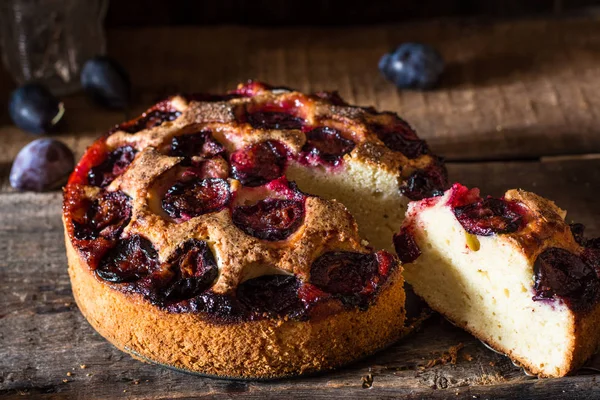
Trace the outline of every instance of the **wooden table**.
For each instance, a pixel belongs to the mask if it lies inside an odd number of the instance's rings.
[[[482,187],[483,192],[498,195],[510,187],[521,187],[551,198],[569,211],[569,219],[585,222],[591,234],[600,234],[600,39],[600,21],[588,19],[487,22],[443,21],[382,27],[272,30],[234,27],[121,30],[109,32],[109,52],[124,63],[132,74],[137,94],[136,106],[126,114],[93,108],[81,94],[65,98],[67,124],[58,136],[80,155],[91,140],[112,125],[138,113],[157,98],[177,90],[222,92],[251,77],[304,90],[336,89],[351,102],[399,112],[427,139],[436,153],[446,156],[452,180]],[[15,193],[7,183],[11,161],[20,148],[34,138],[12,126],[5,111],[0,116],[0,335],[0,394],[6,397],[151,398],[225,397],[274,398],[393,397],[416,398],[536,398],[591,399],[600,397],[600,386],[592,370],[582,370],[578,375],[559,379],[535,379],[526,376],[506,358],[489,351],[475,339],[434,315],[417,333],[378,354],[340,370],[314,377],[266,382],[216,380],[187,375],[135,361],[106,342],[86,322],[74,303],[67,275],[60,217],[61,193]],[[379,76],[376,66],[380,55],[397,43],[409,40],[429,42],[440,49],[449,64],[442,88],[428,92],[399,92]],[[8,77],[0,72],[0,108],[6,110],[7,93],[13,87]],[[448,353],[463,345],[453,360]],[[591,360],[589,366],[600,365],[600,360]],[[448,362],[433,363],[438,357]]]

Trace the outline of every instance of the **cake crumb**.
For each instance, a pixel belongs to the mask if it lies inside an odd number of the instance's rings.
[[[70,372],[70,371],[65,374],[69,377],[73,375],[72,372]]]
[[[463,356],[463,360],[464,359],[469,362],[471,362],[473,360],[473,356],[467,353],[466,352]]]
[[[361,378],[362,382],[362,387],[365,388],[371,388],[373,384],[373,375],[370,373]]]
[[[88,373],[85,375],[89,377],[93,375],[94,374]]]
[[[134,380],[133,383],[135,385],[137,385],[141,382],[138,380]]]
[[[64,382],[62,383],[68,383],[68,380],[66,379],[61,380]]]
[[[81,364],[80,367],[80,369],[85,369],[88,367],[84,364]]]
[[[488,363],[490,364],[489,365],[493,367],[497,364],[493,361],[492,361]]]
[[[425,370],[426,369],[433,367],[437,365],[444,365],[449,362],[454,365],[457,361],[458,357],[458,353],[464,346],[463,342],[458,344],[450,347],[447,352],[444,352],[440,357],[433,359],[429,360],[425,366]]]

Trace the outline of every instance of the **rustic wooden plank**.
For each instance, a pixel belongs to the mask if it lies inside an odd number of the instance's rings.
[[[463,398],[594,399],[600,397],[600,386],[597,382],[598,375],[582,375],[558,379],[532,379],[527,377],[506,358],[488,350],[475,339],[436,316],[426,323],[422,330],[388,349],[345,368],[318,376],[267,382],[236,382],[192,376],[135,361],[109,344],[89,326],[74,304],[67,275],[60,217],[61,192],[41,193],[0,193],[0,367],[0,395],[7,398],[29,395],[38,398],[113,398],[119,396],[143,399],[209,397],[215,396],[257,398],[332,398],[337,397],[430,399]],[[600,183],[600,158],[550,160],[542,162],[472,163],[448,165],[453,179],[471,185],[479,185],[485,193],[498,195],[511,187],[521,187],[550,197],[567,210],[572,218],[587,223],[591,234],[600,235],[598,199]],[[461,343],[465,346],[459,351],[456,363],[424,368],[428,361],[439,357]],[[370,389],[363,387],[363,378],[371,374],[373,380]],[[589,365],[600,367],[600,357]]]
[[[415,126],[436,152],[452,160],[528,159],[548,155],[600,152],[600,66],[597,49],[600,44],[600,27],[595,18],[564,20],[539,20],[487,23],[447,21],[407,23],[403,25],[343,28],[289,28],[273,29],[236,27],[115,29],[108,34],[110,53],[122,62],[131,73],[137,95],[135,106],[127,113],[102,110],[92,106],[82,94],[64,98],[67,107],[66,125],[57,137],[65,141],[79,155],[94,137],[128,116],[136,115],[158,98],[177,91],[199,91],[222,92],[249,78],[255,78],[304,90],[339,90],[342,96],[360,105],[374,105],[380,109],[397,111]],[[431,43],[440,49],[448,63],[447,74],[440,89],[427,92],[399,91],[381,77],[377,69],[378,57],[395,45],[409,40]],[[9,166],[18,150],[34,137],[11,126],[6,111],[0,113],[0,135],[3,139],[3,150],[0,154],[0,185],[5,189]],[[11,85],[5,72],[0,77],[0,107],[6,110],[5,100]]]

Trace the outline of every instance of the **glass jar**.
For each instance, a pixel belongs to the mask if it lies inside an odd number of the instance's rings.
[[[104,54],[106,45],[103,23],[109,0],[0,0],[0,40],[4,65],[18,84],[34,81],[44,84],[56,95],[66,94],[77,90],[80,86],[79,79],[80,71],[86,60],[96,55]]]

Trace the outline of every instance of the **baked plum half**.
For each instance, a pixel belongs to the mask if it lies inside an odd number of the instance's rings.
[[[552,247],[543,251],[537,258],[534,265],[534,289],[535,293],[534,300],[539,300],[559,298],[566,302],[572,309],[585,311],[595,306],[600,298],[600,280],[593,266],[580,256],[561,248]]]
[[[300,161],[309,165],[316,165],[323,164],[332,166],[336,166],[340,165],[344,155],[349,153],[354,149],[355,145],[353,141],[342,136],[341,130],[326,126],[313,128],[306,133],[306,142],[299,156]]]
[[[171,103],[169,100],[164,100],[146,111],[140,116],[132,120],[116,126],[112,132],[120,130],[132,134],[136,133],[144,129],[149,129],[158,126],[167,121],[173,121],[178,118],[181,114]]]
[[[119,240],[116,245],[104,255],[95,271],[98,277],[108,282],[119,283],[134,282],[147,276],[156,270],[159,266],[158,255],[152,244],[149,240],[138,235]]]
[[[230,157],[231,172],[231,176],[239,181],[245,186],[253,187],[260,186],[283,176],[288,157],[288,151],[284,145],[276,141],[269,140],[264,142],[256,143],[232,153]]]
[[[490,236],[496,234],[503,234],[516,232],[524,226],[526,222],[526,210],[524,206],[517,202],[513,201],[509,201],[503,198],[494,198],[489,196],[485,199],[480,198],[478,190],[469,190],[464,187],[455,186],[454,196],[451,200],[451,206],[457,219],[468,233],[481,236]]]
[[[133,147],[128,145],[119,147],[107,154],[106,158],[99,164],[91,167],[87,175],[89,184],[103,188],[109,185],[114,179],[122,174],[132,162],[137,152]]]
[[[162,208],[170,217],[179,222],[183,222],[195,217],[208,213],[218,211],[227,206],[231,196],[229,185],[226,180],[218,178],[207,178],[205,179],[192,179],[175,183],[165,194],[162,201]]]
[[[313,262],[310,271],[310,282],[318,288],[339,298],[344,304],[362,307],[367,307],[370,299],[380,286],[385,282],[390,271],[396,264],[392,255],[384,251],[373,253],[363,253],[344,251],[335,251],[323,254]]]
[[[371,128],[382,142],[390,149],[394,151],[399,152],[409,159],[414,159],[429,153],[429,149],[425,141],[419,139],[416,133],[408,123],[398,117],[394,117],[394,122],[386,125],[378,124],[372,124]]]

